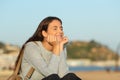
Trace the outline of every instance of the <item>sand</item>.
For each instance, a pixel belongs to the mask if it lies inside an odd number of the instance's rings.
[[[120,80],[120,72],[110,71],[111,72],[101,71],[79,71],[74,73],[79,76],[81,78],[83,79],[81,80]],[[9,71],[5,70],[4,71],[0,71],[0,80],[6,80],[12,72],[13,71]]]
[[[81,80],[120,80],[120,72],[110,71],[112,72],[100,71],[87,71],[85,72],[76,72],[77,75],[81,78],[83,79]]]

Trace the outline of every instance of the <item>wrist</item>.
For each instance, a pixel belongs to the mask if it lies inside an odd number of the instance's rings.
[[[64,45],[62,43],[60,46],[60,52],[62,52],[64,47]]]
[[[53,46],[53,48],[52,52],[57,55],[61,54],[60,53],[60,46]]]

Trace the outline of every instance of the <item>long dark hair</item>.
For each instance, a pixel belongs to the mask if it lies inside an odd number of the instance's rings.
[[[62,23],[61,19],[60,19],[57,17],[50,16],[45,18],[40,22],[40,24],[38,26],[37,30],[35,32],[32,37],[29,38],[23,45],[20,51],[16,61],[15,64],[15,70],[16,68],[16,67],[20,58],[20,56],[21,56],[23,52],[22,52],[24,48],[26,43],[33,41],[43,41],[44,38],[42,34],[43,29],[45,31],[47,31],[48,27],[48,26],[53,20],[57,20],[60,21],[61,25]]]

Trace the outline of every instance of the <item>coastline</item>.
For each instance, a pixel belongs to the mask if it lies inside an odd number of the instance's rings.
[[[100,61],[92,61],[88,59],[68,59],[67,62],[69,66],[97,66],[102,67],[115,66],[117,64],[119,67],[120,65],[120,58],[118,61],[114,60],[110,60]]]

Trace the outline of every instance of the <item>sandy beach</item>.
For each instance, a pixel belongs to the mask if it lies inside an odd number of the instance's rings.
[[[101,71],[79,71],[74,73],[79,76],[81,78],[83,79],[81,80],[120,80],[120,72],[110,71],[111,72]],[[13,72],[11,71],[4,70],[6,71],[1,71],[0,74],[0,80],[6,80],[11,73]]]
[[[78,76],[82,78],[82,80],[120,80],[120,72],[116,72],[110,71],[112,72],[100,71],[87,71],[85,72],[75,72]]]

